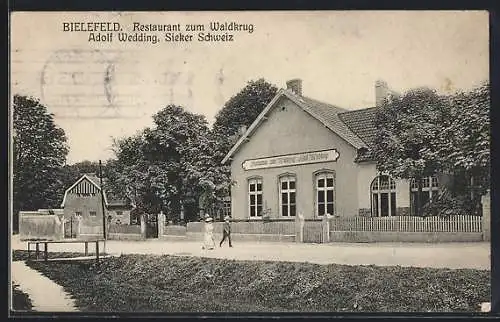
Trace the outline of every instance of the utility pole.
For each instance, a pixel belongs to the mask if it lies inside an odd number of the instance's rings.
[[[100,159],[99,161],[99,170],[101,197],[102,214],[103,218],[103,230],[104,244],[103,251],[105,254],[106,250],[106,241],[107,237],[106,230],[106,215],[105,211],[104,194],[104,190],[102,178],[102,164]]]

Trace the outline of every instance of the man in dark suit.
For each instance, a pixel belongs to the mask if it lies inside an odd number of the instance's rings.
[[[229,242],[229,247],[232,247],[231,236],[230,237],[231,232],[230,219],[229,215],[224,218],[225,220],[223,224],[223,237],[220,243],[220,246],[221,248],[223,243],[226,239],[227,238]]]

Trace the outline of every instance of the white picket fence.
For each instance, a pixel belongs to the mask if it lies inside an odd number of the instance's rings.
[[[428,217],[405,216],[385,217],[335,217],[330,220],[330,231],[367,231],[390,232],[482,232],[482,217],[476,216],[471,216],[455,215],[457,216],[443,217],[434,216]]]

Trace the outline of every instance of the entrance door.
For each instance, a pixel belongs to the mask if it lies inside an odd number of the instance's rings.
[[[78,220],[75,215],[73,215],[65,222],[64,227],[64,238],[76,238],[77,236],[78,224],[79,224]]]
[[[150,214],[146,215],[146,238],[158,238],[158,218],[157,214]]]

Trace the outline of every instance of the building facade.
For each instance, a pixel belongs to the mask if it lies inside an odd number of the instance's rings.
[[[105,191],[101,194],[100,179],[92,174],[85,174],[66,190],[64,196],[61,206],[65,218],[70,221],[74,220],[76,216],[81,218],[81,225],[89,227],[101,227],[103,223],[103,210],[102,199],[104,196],[104,208],[106,219],[108,224],[131,224],[130,215],[132,207],[126,200],[109,200]]]
[[[293,218],[300,213],[307,219],[320,218],[327,214],[335,216],[386,216],[407,215],[411,212],[414,188],[407,180],[398,180],[377,172],[375,161],[371,157],[370,149],[376,133],[374,122],[377,108],[391,92],[385,82],[377,81],[375,85],[376,106],[358,110],[347,110],[303,96],[301,81],[297,79],[287,82],[287,89],[281,89],[269,104],[240,138],[225,157],[223,163],[230,162],[233,185],[231,191],[231,212],[234,219],[258,219],[266,214],[273,218]],[[435,192],[439,185],[437,178],[428,178],[428,187],[423,189],[429,194]]]

